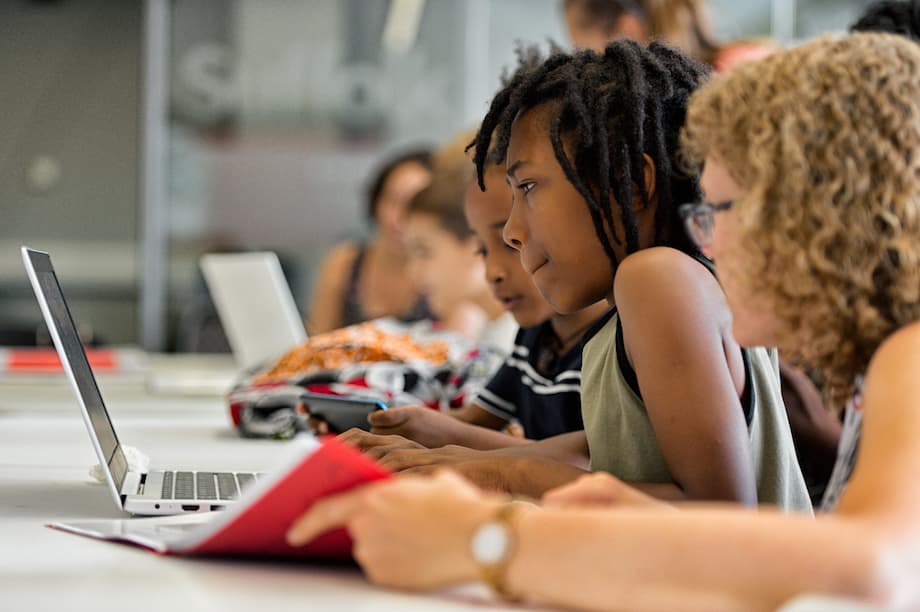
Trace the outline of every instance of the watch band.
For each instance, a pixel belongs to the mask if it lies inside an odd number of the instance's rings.
[[[521,501],[512,501],[501,506],[493,518],[489,520],[487,524],[498,524],[503,526],[509,539],[505,553],[501,559],[494,563],[479,563],[481,579],[500,597],[509,601],[520,601],[521,597],[515,595],[508,590],[506,579],[507,569],[514,554],[517,546],[517,534],[515,528],[516,523],[522,512],[535,507],[532,503]]]

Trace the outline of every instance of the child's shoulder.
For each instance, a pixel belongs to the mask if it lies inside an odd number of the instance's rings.
[[[724,294],[713,272],[702,261],[675,249],[667,247],[654,247],[639,251],[626,257],[619,265],[614,280],[614,299],[624,327],[632,327],[641,321],[654,327],[668,321],[677,324],[705,320],[716,322],[718,328],[730,328],[731,317]]]
[[[631,254],[619,263],[614,280],[614,288],[615,296],[625,293],[669,292],[693,290],[710,292],[715,291],[722,294],[711,268],[700,258],[698,259],[676,249],[668,247],[651,247]]]

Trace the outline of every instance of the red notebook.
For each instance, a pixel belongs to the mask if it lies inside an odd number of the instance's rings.
[[[49,524],[49,527],[100,539],[133,544],[161,554],[237,556],[347,558],[351,556],[351,542],[346,530],[340,529],[324,534],[302,547],[290,547],[285,540],[285,533],[294,520],[320,498],[349,489],[358,485],[390,477],[389,472],[356,450],[332,438],[321,442],[309,438],[292,442],[297,447],[292,459],[279,469],[255,483],[236,504],[222,511],[164,517],[85,521]]]

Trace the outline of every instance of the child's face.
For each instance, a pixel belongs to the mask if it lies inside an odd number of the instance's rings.
[[[751,278],[745,272],[748,267],[746,258],[747,252],[739,235],[739,214],[737,202],[743,199],[744,191],[733,179],[723,164],[711,157],[706,160],[701,180],[707,202],[721,202],[730,201],[734,203],[731,209],[713,213],[713,229],[711,244],[703,251],[716,262],[718,277],[733,315],[733,334],[738,343],[744,346],[777,346],[779,322],[769,315],[769,309],[765,307],[764,297],[754,290]]]
[[[461,240],[445,229],[434,215],[419,212],[409,214],[406,223],[406,231],[408,251],[408,273],[421,292],[426,296],[433,311],[441,317],[447,316],[460,303],[473,299],[487,289],[484,274],[484,265],[477,253],[476,240],[472,237]]]
[[[507,155],[508,179],[513,189],[513,207],[504,231],[504,240],[519,251],[524,269],[531,275],[537,287],[555,311],[561,313],[573,313],[603,299],[611,299],[613,280],[612,266],[598,238],[585,200],[568,179],[555,157],[547,128],[548,108],[545,104],[517,117],[513,125]],[[618,260],[625,258],[625,247],[613,244]],[[614,202],[614,218],[620,218]],[[622,228],[617,226],[618,236],[624,236]]]
[[[505,181],[504,166],[493,166],[486,169],[485,178],[486,192],[481,191],[475,182],[468,187],[465,199],[465,211],[468,223],[476,234],[485,268],[485,275],[493,294],[514,317],[521,327],[530,327],[541,324],[554,313],[522,266],[519,254],[505,243],[502,236],[503,228],[511,210],[512,193]]]

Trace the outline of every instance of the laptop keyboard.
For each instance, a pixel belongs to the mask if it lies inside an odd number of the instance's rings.
[[[232,500],[238,498],[240,492],[255,481],[262,474],[221,472],[197,472],[181,471],[175,472],[167,471],[163,472],[162,499]]]

